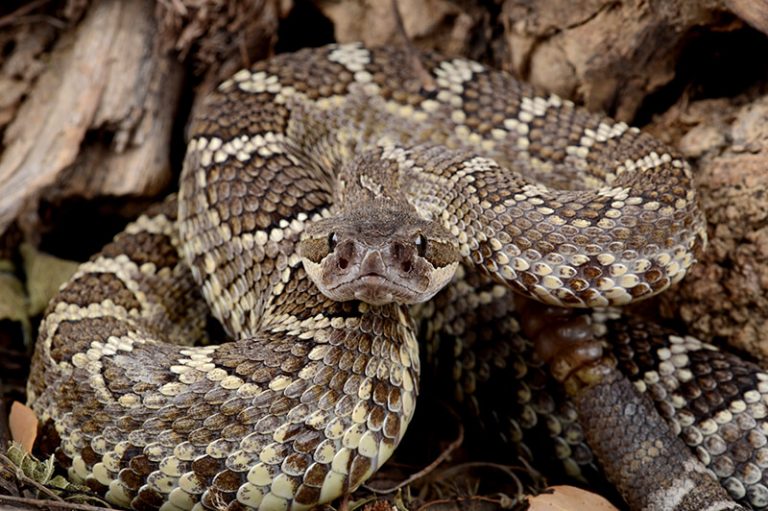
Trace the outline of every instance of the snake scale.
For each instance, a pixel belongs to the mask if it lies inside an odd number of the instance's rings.
[[[350,44],[304,50],[260,62],[223,82],[194,114],[178,195],[151,209],[78,270],[50,304],[40,330],[28,389],[31,406],[61,437],[57,457],[74,481],[83,481],[116,505],[141,509],[307,509],[357,488],[391,456],[414,413],[421,375],[419,345],[452,353],[447,367],[459,398],[470,405],[489,383],[509,385],[507,406],[522,416],[507,423],[509,440],[520,442],[519,432],[544,424],[568,471],[593,462],[570,405],[554,405],[528,359],[532,346],[522,330],[513,295],[522,294],[553,306],[598,307],[622,305],[656,294],[682,278],[705,243],[705,224],[697,205],[688,164],[650,136],[554,96],[542,95],[507,75],[471,61],[425,53],[419,57],[435,85],[430,90],[415,76],[409,52]],[[613,352],[618,364],[736,498],[757,507],[768,505],[764,471],[768,463],[765,423],[768,377],[756,367],[692,339],[611,316],[610,311],[592,314],[591,332]],[[205,327],[209,309],[232,340],[213,345]],[[733,509],[710,500],[713,509]]]

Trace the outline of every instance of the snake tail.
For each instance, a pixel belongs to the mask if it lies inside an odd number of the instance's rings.
[[[549,364],[552,375],[561,382],[573,400],[585,438],[608,478],[632,509],[647,511],[733,511],[745,509],[731,498],[715,477],[692,452],[659,413],[649,396],[640,392],[617,367],[617,359],[594,338],[590,317],[562,309],[549,312],[550,321],[546,323],[532,319],[526,322],[538,355]]]

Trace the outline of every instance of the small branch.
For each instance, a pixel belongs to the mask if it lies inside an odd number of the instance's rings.
[[[416,511],[425,511],[434,506],[439,506],[446,505],[453,506],[459,509],[463,509],[462,505],[473,502],[478,502],[489,503],[494,505],[501,509],[505,507],[505,501],[501,499],[482,496],[471,496],[467,497],[450,499],[440,499],[428,502],[419,507]],[[471,504],[466,507],[472,509]],[[442,510],[442,507],[437,508]]]
[[[29,498],[8,496],[0,495],[0,505],[14,505],[18,507],[24,506],[28,506],[45,510],[60,509],[78,511],[114,511],[114,508],[109,508],[75,503],[44,500]]]
[[[19,7],[19,8],[14,11],[4,16],[0,17],[0,27],[8,26],[15,24],[18,20],[20,18],[40,7],[48,3],[51,0],[35,0]]]
[[[427,475],[433,471],[444,461],[463,443],[464,437],[464,429],[462,423],[457,423],[458,429],[458,434],[456,439],[443,451],[440,454],[435,460],[423,469],[413,474],[403,481],[390,488],[384,489],[378,489],[368,486],[364,486],[368,490],[378,495],[390,494],[402,488]]]
[[[53,501],[65,502],[61,497],[40,483],[27,476],[20,467],[14,464],[7,456],[0,454],[0,462],[6,465],[7,467],[15,469],[17,479],[24,484],[32,486]]]

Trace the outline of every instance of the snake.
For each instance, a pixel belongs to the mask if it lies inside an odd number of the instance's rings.
[[[678,154],[642,131],[581,108],[471,60],[421,52],[417,58],[430,80],[414,72],[413,52],[403,48],[371,48],[355,43],[300,50],[259,62],[223,81],[194,111],[178,192],[149,210],[76,271],[50,303],[40,327],[28,387],[29,404],[59,442],[55,457],[72,481],[83,482],[113,505],[135,509],[309,509],[356,490],[392,455],[413,417],[422,382],[422,352],[450,351],[454,361],[445,363],[459,398],[472,403],[484,383],[506,374],[505,384],[522,388],[513,407],[524,408],[519,431],[547,421],[551,437],[569,447],[566,466],[592,463],[589,453],[576,462],[573,407],[555,409],[532,397],[534,367],[516,295],[554,306],[593,309],[627,305],[661,292],[682,279],[706,244],[706,223],[697,202],[691,168]],[[627,322],[606,312],[594,312],[591,329],[642,393],[651,397],[665,418],[735,498],[759,507],[768,503],[762,484],[768,378],[759,368],[691,338]]]

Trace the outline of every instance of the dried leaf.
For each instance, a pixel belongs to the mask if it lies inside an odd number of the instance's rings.
[[[20,249],[24,262],[24,269],[27,276],[27,289],[29,297],[29,314],[33,316],[42,313],[46,306],[62,284],[68,280],[76,271],[80,263],[59,258],[39,251],[31,245],[23,244]]]
[[[25,337],[29,337],[30,328],[27,298],[25,292],[23,285],[15,275],[15,271],[12,264],[8,261],[0,261],[0,319],[6,319],[21,324]]]
[[[12,405],[9,417],[9,423],[12,439],[20,444],[26,453],[31,453],[37,435],[38,419],[35,414],[30,408],[23,404],[15,401]]]
[[[7,451],[7,456],[23,473],[27,477],[41,484],[46,485],[50,480],[54,473],[55,469],[54,461],[52,456],[43,462],[39,460],[22,448],[20,444],[16,442],[12,442]]]
[[[43,486],[48,490],[46,494],[49,498],[52,492],[58,495],[65,491],[67,501],[88,504],[109,508],[109,504],[103,500],[93,495],[92,491],[86,486],[71,483],[61,475],[55,475],[55,465],[53,455],[42,461],[25,451],[18,442],[12,442],[6,453],[7,458],[18,470],[16,476],[22,480],[30,479],[36,483]]]
[[[604,498],[596,494],[571,486],[553,486],[544,491],[545,492],[533,497],[528,497],[529,506],[529,511],[617,511],[617,509]]]

